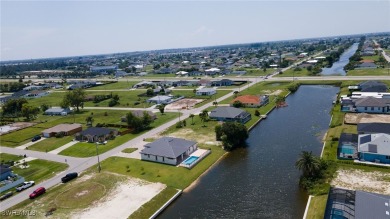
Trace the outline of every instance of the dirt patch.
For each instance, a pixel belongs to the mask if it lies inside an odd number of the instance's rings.
[[[346,113],[344,119],[344,123],[349,124],[368,123],[390,123],[390,115],[380,114],[375,114],[357,113]]]
[[[6,125],[0,127],[0,135],[1,135],[12,132],[29,127],[36,125],[38,123],[22,122],[17,122],[15,123],[14,123]]]
[[[129,216],[140,207],[147,202],[164,189],[166,185],[159,183],[151,183],[141,180],[133,178],[133,179],[123,182],[116,186],[114,190],[107,195],[105,199],[95,204],[89,208],[81,212],[77,212],[72,215],[72,218],[126,218]]]
[[[184,98],[186,99],[182,99],[167,105],[165,108],[165,109],[169,110],[173,110],[184,109],[193,108],[196,104],[201,102],[205,100],[201,99],[194,99]]]
[[[390,195],[390,179],[390,173],[384,173],[376,171],[370,172],[366,172],[359,170],[337,170],[337,177],[332,181],[331,185],[337,187],[343,188],[351,190],[359,190],[383,194]]]
[[[199,137],[199,133],[197,133],[191,129],[187,128],[182,128],[169,135],[169,136],[180,138],[184,138],[190,140],[197,141],[195,142],[202,144],[217,145],[221,144],[219,142],[215,141],[215,134],[214,132],[210,132],[206,135],[207,134],[202,134],[201,138]]]
[[[274,91],[272,90],[264,90],[263,92],[268,95],[275,95],[276,96],[282,93],[283,91],[279,89]]]

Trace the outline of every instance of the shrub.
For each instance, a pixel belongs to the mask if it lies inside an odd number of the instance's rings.
[[[257,110],[255,110],[255,116],[260,116],[260,112]]]
[[[140,104],[141,103],[137,101],[135,102],[134,103],[135,106]]]

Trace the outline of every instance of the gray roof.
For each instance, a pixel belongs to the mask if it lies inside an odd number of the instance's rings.
[[[114,131],[115,130],[111,129],[100,127],[91,127],[87,129],[81,132],[80,131],[80,135],[87,136],[85,135],[96,136],[100,136],[107,135]]]
[[[147,100],[150,101],[163,101],[171,99],[171,97],[167,96],[156,96]]]
[[[357,125],[357,130],[360,134],[360,132],[367,133],[385,133],[390,134],[390,123],[360,123],[358,124]]]
[[[390,196],[372,193],[361,191],[356,191],[355,202],[355,219],[361,219],[374,218],[381,219],[390,218]]]
[[[217,91],[213,88],[203,88],[199,90],[197,91],[199,92],[206,92]]]
[[[388,134],[379,133],[377,134],[365,134],[359,135],[359,142],[358,151],[360,152],[367,153],[371,153],[383,155],[390,155],[390,135]]]
[[[387,101],[383,99],[379,98],[369,97],[365,97],[367,98],[361,98],[355,101],[355,106],[358,107],[383,107],[387,106],[386,103]]]
[[[210,114],[210,118],[216,118],[214,117],[221,118],[236,118],[240,116],[242,114],[246,114],[247,112],[241,109],[236,108],[234,107],[226,106],[223,106],[219,107],[215,108],[217,109],[212,110]]]
[[[362,92],[386,92],[387,90],[387,85],[379,81],[366,81],[361,83],[360,82],[359,87],[360,87]]]
[[[140,154],[149,154],[154,155],[171,158],[176,158],[187,151],[190,147],[196,144],[196,142],[194,141],[190,141],[185,139],[169,137],[163,137],[151,143],[149,143],[145,145],[143,150],[141,150]]]
[[[69,109],[59,108],[51,108],[47,110],[46,109],[45,113],[56,113],[67,112],[71,111]]]

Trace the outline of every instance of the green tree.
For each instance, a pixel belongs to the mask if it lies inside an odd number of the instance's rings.
[[[257,110],[255,110],[255,114],[254,112],[255,116],[260,116],[261,115],[259,111]]]
[[[238,101],[234,101],[233,103],[233,107],[238,108],[245,106],[241,103],[243,102],[241,102],[237,100]]]
[[[203,127],[205,127],[205,123],[208,119],[209,115],[208,117],[208,111],[207,110],[203,110],[199,115],[200,118],[203,124]]]
[[[164,114],[165,109],[165,105],[163,104],[158,105],[157,107],[162,115]]]
[[[313,177],[320,169],[321,165],[319,158],[315,157],[317,156],[312,155],[312,152],[304,151],[302,151],[298,160],[296,161],[295,165],[299,170],[303,172],[303,176],[306,177]]]
[[[28,103],[26,99],[22,98],[18,98],[20,99],[12,99],[8,101],[2,106],[3,114],[8,116],[12,115],[17,117],[20,116],[22,109],[22,107],[23,105]]]
[[[92,116],[88,116],[86,119],[87,126],[91,127],[94,121],[93,117]]]
[[[150,125],[153,121],[152,117],[145,111],[143,112],[142,123],[142,129],[144,130],[150,128]]]
[[[25,119],[28,121],[32,120],[31,119],[36,117],[40,110],[38,107],[35,107],[30,105],[26,103],[24,104],[23,105],[21,111],[22,116],[27,118]]]
[[[222,130],[222,126],[220,125],[216,125],[215,127],[216,139],[217,141],[221,141],[221,138],[223,134]]]
[[[44,112],[50,108],[51,106],[45,103],[43,104],[42,104],[40,108],[41,108],[42,112]]]
[[[153,89],[149,88],[148,90],[147,88],[146,95],[149,96],[153,96],[154,94],[154,93]]]
[[[233,93],[236,98],[239,92],[238,91],[234,91]]]
[[[84,90],[80,88],[77,89],[73,90],[72,90],[66,93],[61,104],[61,107],[66,108],[70,107],[75,107],[77,112],[81,111],[78,109],[83,106],[85,100],[86,94]]]
[[[244,146],[245,145],[245,141],[248,137],[248,131],[246,126],[240,123],[236,122],[226,122],[224,123],[223,123],[220,129],[218,128],[215,129],[216,133],[216,138],[220,137],[222,141],[223,145],[226,150],[232,150],[240,146]]]
[[[190,114],[189,117],[190,119],[191,117],[191,122],[192,120],[191,125],[194,125],[194,121],[193,120],[195,116],[194,114]]]

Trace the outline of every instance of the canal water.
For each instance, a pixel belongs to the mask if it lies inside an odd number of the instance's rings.
[[[321,74],[322,75],[346,75],[346,71],[345,73],[344,68],[349,62],[349,58],[353,55],[354,55],[358,48],[359,43],[355,43],[342,54],[337,62],[334,62],[331,68],[323,68]]]
[[[322,146],[321,139],[328,127],[332,102],[340,89],[330,86],[312,86],[301,86],[296,93],[287,97],[288,107],[276,109],[264,120],[259,123],[251,132],[247,141],[248,147],[231,152],[202,177],[194,188],[185,193],[167,208],[159,217],[164,219],[183,218],[302,218],[308,197],[306,193],[300,189],[298,185],[300,173],[294,165],[302,150],[311,151],[318,156],[321,152]]]

